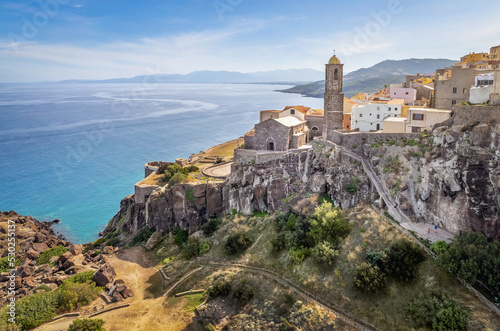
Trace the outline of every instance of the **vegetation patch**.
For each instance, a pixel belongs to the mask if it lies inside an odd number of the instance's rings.
[[[102,331],[106,330],[103,327],[103,326],[105,322],[101,319],[76,319],[76,320],[72,322],[69,326],[68,331]]]
[[[55,247],[47,249],[41,253],[37,262],[38,265],[45,264],[50,264],[49,262],[51,258],[55,256],[59,257],[68,251],[69,251],[69,249],[63,246],[55,246]],[[52,262],[52,266],[54,265]]]
[[[146,227],[137,232],[137,233],[133,238],[130,245],[135,246],[147,241],[149,239],[153,233],[150,229]]]
[[[228,237],[224,245],[224,251],[226,254],[233,255],[240,253],[246,250],[251,245],[253,241],[251,237],[247,234],[245,233],[239,232]]]

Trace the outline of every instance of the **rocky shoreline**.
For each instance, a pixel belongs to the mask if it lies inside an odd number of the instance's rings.
[[[107,263],[109,256],[117,253],[118,249],[111,246],[101,246],[92,244],[78,245],[65,240],[64,236],[56,233],[51,227],[57,220],[50,222],[41,222],[30,216],[22,216],[13,211],[8,212],[4,211],[0,213],[0,255],[2,259],[0,278],[0,308],[8,301],[8,292],[15,293],[15,298],[18,299],[33,294],[46,291],[53,291],[71,276],[81,272],[95,270],[93,279],[97,285],[104,287],[107,291],[100,296],[107,302],[118,301],[134,295],[130,289],[120,280],[115,280],[116,275],[112,267]],[[9,249],[9,243],[13,242],[11,234],[13,228],[15,233],[15,250]],[[14,266],[18,267],[16,271],[12,270]],[[15,258],[15,263],[10,263]]]

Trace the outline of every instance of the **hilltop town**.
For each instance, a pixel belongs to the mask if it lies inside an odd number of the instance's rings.
[[[145,178],[135,185],[135,193],[122,199],[119,210],[96,241],[81,246],[68,243],[34,219],[10,213],[2,213],[2,233],[6,232],[8,218],[16,217],[26,223],[22,236],[22,254],[30,258],[21,265],[22,276],[15,283],[23,328],[46,330],[67,328],[79,315],[118,329],[160,329],[166,326],[176,330],[313,330],[421,330],[497,330],[500,323],[499,280],[500,232],[500,116],[498,75],[500,64],[497,55],[499,47],[493,47],[490,53],[472,53],[461,58],[461,62],[430,75],[408,76],[406,84],[388,86],[373,94],[358,94],[349,100],[343,93],[343,68],[342,60],[334,54],[325,65],[324,110],[301,106],[286,106],[281,110],[262,110],[256,126],[242,137],[174,162],[154,161],[145,164]],[[8,286],[8,273],[2,272],[2,285]],[[42,314],[39,301],[51,309]],[[42,244],[43,238],[52,238],[49,246]]]

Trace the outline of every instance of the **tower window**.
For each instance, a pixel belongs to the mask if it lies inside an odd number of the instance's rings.
[[[453,87],[453,93],[456,94],[457,92],[457,87]]]
[[[337,67],[334,72],[334,79],[337,80],[339,79],[338,71]]]
[[[363,115],[361,112],[359,115],[360,118],[364,116]]]

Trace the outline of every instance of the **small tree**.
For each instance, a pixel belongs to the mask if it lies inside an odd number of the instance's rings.
[[[313,256],[316,260],[318,262],[322,264],[326,264],[330,266],[333,266],[339,254],[339,251],[335,249],[335,246],[329,242],[323,241],[313,248]]]
[[[386,271],[389,274],[403,281],[411,281],[417,277],[418,269],[419,264],[426,259],[424,250],[416,244],[405,239],[401,239],[394,242],[389,248],[387,253],[388,257],[388,261]]]
[[[340,238],[346,237],[349,233],[351,228],[347,221],[344,218],[342,210],[337,207],[333,207],[329,202],[324,202],[323,204],[317,207],[310,222],[310,230],[309,234],[314,240],[316,244],[325,241],[332,243],[337,243]]]
[[[241,252],[245,250],[251,245],[252,241],[251,237],[244,233],[235,233],[237,234],[230,235],[224,245],[224,251],[228,254],[233,255]]]
[[[104,322],[102,319],[77,319],[71,323],[68,329],[68,331],[104,331],[105,329],[103,328]]]
[[[364,262],[359,266],[357,267],[355,275],[354,284],[358,289],[373,293],[377,292],[385,288],[387,282],[387,278],[385,273],[381,271],[378,266],[373,266],[366,262]]]

